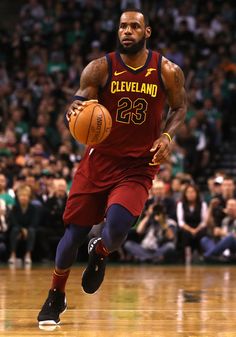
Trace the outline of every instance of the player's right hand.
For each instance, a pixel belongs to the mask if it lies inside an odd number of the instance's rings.
[[[73,114],[74,117],[79,112],[80,112],[87,106],[90,104],[94,103],[98,103],[98,100],[94,99],[90,100],[83,101],[77,100],[73,101],[71,105],[70,105],[66,114],[66,117],[69,123],[71,115]]]

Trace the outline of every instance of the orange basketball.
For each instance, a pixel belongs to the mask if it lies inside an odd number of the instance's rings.
[[[92,103],[84,107],[83,111],[78,111],[77,113],[70,116],[69,124],[69,128],[72,135],[78,142],[88,145],[92,145],[101,143],[110,133],[112,125],[112,119],[110,114],[108,110],[102,105],[98,103]]]

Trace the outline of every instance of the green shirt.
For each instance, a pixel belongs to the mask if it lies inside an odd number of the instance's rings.
[[[0,199],[4,200],[6,204],[6,206],[13,206],[15,204],[15,200],[12,196],[7,193],[1,193],[0,195]]]

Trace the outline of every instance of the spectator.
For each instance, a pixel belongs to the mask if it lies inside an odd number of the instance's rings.
[[[141,9],[141,1],[139,0],[122,0],[120,6],[121,10],[125,10],[123,9],[130,7],[128,6],[133,7],[134,7],[138,9]]]
[[[7,251],[7,234],[8,225],[6,219],[6,212],[7,210],[6,205],[4,200],[0,199],[0,261],[5,260]]]
[[[227,200],[231,198],[235,198],[236,196],[235,183],[233,178],[228,176],[225,176],[222,183],[222,196],[224,200]]]
[[[216,182],[220,180],[219,179],[217,180],[214,176],[207,178],[207,189],[204,194],[204,200],[209,204],[211,199],[220,192],[218,192],[218,188],[219,186],[221,191],[221,184],[219,184]],[[223,178],[222,179],[223,181]]]
[[[195,165],[197,161],[198,156],[197,151],[197,139],[185,123],[181,128],[180,132],[177,133],[176,140],[177,144],[182,148],[182,153],[184,153],[184,163],[183,167],[185,172],[187,172],[191,174],[195,173]]]
[[[171,182],[171,195],[173,199],[174,199],[176,204],[177,204],[179,200],[180,201],[182,194],[183,187],[182,182],[180,177],[174,177]]]
[[[184,250],[185,261],[188,265],[192,260],[192,253],[196,250],[200,253],[200,240],[203,236],[205,232],[206,228],[206,224],[207,206],[206,202],[201,200],[200,195],[199,189],[194,185],[189,184],[184,190],[182,196],[182,200],[177,205],[177,218],[181,233],[182,242]]]
[[[36,20],[41,20],[44,18],[45,12],[43,7],[39,2],[38,0],[29,0],[28,3],[23,6],[21,10],[20,16],[24,19],[26,15],[31,15],[29,16]]]
[[[52,195],[48,199],[45,204],[45,220],[39,228],[38,233],[38,240],[41,247],[41,259],[45,260],[50,259],[54,259],[55,255],[55,249],[60,239],[64,233],[64,224],[62,218],[66,203],[67,197],[67,185],[65,179],[54,179],[54,191]]]
[[[177,29],[181,24],[184,20],[186,23],[188,28],[186,28],[190,31],[195,32],[196,23],[196,19],[189,10],[188,6],[186,2],[182,2],[180,6],[178,12],[178,13],[175,18],[175,24]]]
[[[214,181],[214,186],[215,194],[211,200],[209,204],[209,208],[207,218],[207,223],[208,227],[212,227],[212,228],[216,226],[221,227],[222,220],[224,216],[224,209],[226,205],[227,200],[235,197],[235,186],[233,178],[229,177],[217,176]]]
[[[6,206],[10,208],[14,205],[15,201],[14,197],[8,192],[7,187],[7,180],[5,175],[0,173],[0,199],[4,200],[6,204]]]
[[[87,56],[86,61],[89,62],[93,60],[101,57],[104,56],[105,53],[101,50],[101,45],[99,41],[97,40],[93,40],[91,44],[91,48],[90,52]]]
[[[155,263],[162,262],[167,262],[174,255],[176,246],[176,234],[177,224],[173,219],[167,218],[165,211],[163,206],[159,205],[150,205],[148,209],[144,218],[142,219],[137,228],[137,233],[144,236],[140,244],[133,241],[126,241],[124,245],[125,251],[137,261],[142,262],[151,262]]]
[[[150,204],[163,206],[168,217],[172,219],[176,219],[176,207],[175,202],[172,198],[172,197],[167,196],[167,191],[165,183],[161,180],[154,180],[153,183],[150,193],[151,193],[150,197],[147,202],[147,206],[151,205]]]
[[[17,197],[17,201],[15,205],[9,213],[10,240],[10,256],[8,260],[9,264],[15,264],[16,260],[16,256],[17,248],[19,240],[24,240],[26,243],[26,251],[24,256],[24,260],[25,264],[31,264],[31,254],[33,250],[34,246],[36,229],[38,225],[38,215],[36,207],[30,203],[31,193],[31,189],[27,185],[23,185],[18,188],[16,193]]]
[[[175,176],[177,175],[175,174],[182,173],[184,170],[184,164],[185,158],[184,160],[185,154],[185,152],[183,148],[179,146],[176,142],[173,142],[172,149],[171,159],[172,169],[172,175]]]
[[[173,62],[180,66],[182,69],[184,61],[184,56],[183,52],[178,49],[176,43],[172,43],[168,49],[165,55],[165,56]]]
[[[208,132],[209,130],[209,136],[208,136],[213,144],[211,144],[217,148],[221,145],[222,133],[221,135],[222,125],[222,119],[221,114],[217,107],[218,106],[215,106],[213,102],[213,98],[207,98],[206,100],[205,98],[203,109],[204,109],[204,113],[206,117],[209,127]]]
[[[232,257],[232,255],[236,253],[236,199],[228,199],[227,201],[225,211],[224,209],[225,216],[223,219],[221,228],[217,227],[214,229],[213,237],[203,237],[201,240],[201,244],[204,251],[204,256],[207,261],[211,261],[216,257],[222,256],[225,251],[228,257]]]
[[[0,155],[1,161],[3,157],[8,158],[12,155],[12,154],[10,150],[7,145],[7,140],[5,136],[0,134]]]

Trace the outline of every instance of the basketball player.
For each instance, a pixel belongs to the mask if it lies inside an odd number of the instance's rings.
[[[184,87],[184,77],[180,68],[159,54],[146,48],[146,40],[151,36],[151,29],[144,14],[138,10],[126,10],[121,14],[118,32],[118,51],[93,61],[86,66],[81,76],[80,86],[66,114],[67,122],[76,109],[82,110],[86,105],[97,100],[110,111],[113,122],[111,133],[105,141],[93,147],[88,147],[84,157],[74,177],[64,214],[64,220],[66,227],[65,233],[58,245],[54,270],[51,287],[47,298],[38,316],[39,325],[58,324],[60,320],[59,315],[66,310],[65,285],[72,265],[76,258],[78,249],[85,240],[93,225],[107,219],[101,236],[91,240],[88,246],[89,258],[88,265],[82,276],[82,287],[85,293],[92,294],[98,290],[104,278],[106,263],[108,255],[119,248],[126,238],[128,232],[141,213],[154,177],[158,170],[160,163],[166,161],[169,157],[172,139],[178,129],[183,123],[186,112],[186,95]],[[170,107],[167,119],[163,121],[163,111],[166,98]]]

